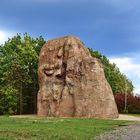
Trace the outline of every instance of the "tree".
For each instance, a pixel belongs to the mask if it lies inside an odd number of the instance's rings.
[[[0,114],[14,114],[31,113],[35,113],[36,111],[36,95],[38,90],[37,69],[39,54],[41,48],[45,42],[45,40],[41,36],[35,39],[31,38],[27,33],[22,36],[19,34],[8,40],[4,45],[0,46],[0,95],[2,95],[0,99],[0,106],[2,110],[1,110]],[[4,106],[5,99],[7,102],[7,106]]]
[[[127,97],[127,104],[126,108],[128,113],[140,113],[140,97],[138,97],[128,94]],[[123,93],[118,93],[115,95],[115,99],[118,109],[119,113],[126,113],[125,109],[124,111],[125,105],[125,94]]]

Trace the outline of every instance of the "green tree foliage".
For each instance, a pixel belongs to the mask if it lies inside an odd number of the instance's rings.
[[[35,39],[31,38],[28,34],[24,34],[24,37],[19,34],[18,34],[11,39],[10,39],[3,45],[0,46],[0,114],[14,114],[31,113],[35,113],[36,111],[36,97],[38,89],[37,70],[38,61],[39,53],[41,48],[45,42],[45,40],[40,36],[41,37]]]
[[[114,94],[119,93],[125,93],[126,89],[128,93],[131,94],[133,93],[133,85],[131,81],[122,73],[120,71],[118,67],[113,63],[113,64],[109,62],[109,59],[106,59],[108,58],[97,51],[93,51],[92,49],[89,49],[92,56],[98,58],[101,62],[103,65],[106,78],[110,85]]]

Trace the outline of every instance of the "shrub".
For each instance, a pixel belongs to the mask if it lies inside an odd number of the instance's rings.
[[[126,106],[128,113],[140,113],[140,97],[138,97],[128,94],[127,97],[127,108]],[[118,93],[115,95],[115,99],[118,109],[119,113],[124,113],[125,99],[125,94],[123,93]]]

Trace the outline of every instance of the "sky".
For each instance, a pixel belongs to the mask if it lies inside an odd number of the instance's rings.
[[[140,36],[140,0],[0,0],[0,44],[2,44],[10,37],[11,37],[17,33],[23,33],[27,32],[29,34],[33,37],[37,37],[42,35],[46,40],[68,35],[79,36],[84,43],[85,43],[87,47],[92,48],[99,51],[108,57],[112,63],[115,62],[120,69],[133,83],[135,87],[134,92],[140,94]]]

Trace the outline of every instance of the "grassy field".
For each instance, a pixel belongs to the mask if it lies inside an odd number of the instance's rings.
[[[93,140],[94,137],[106,131],[111,130],[123,124],[128,123],[128,121],[123,121],[107,120],[87,119],[63,118],[36,118],[38,117],[32,118],[18,118],[4,117],[0,117],[0,140]]]

